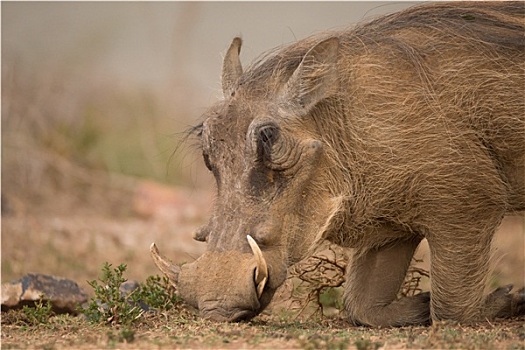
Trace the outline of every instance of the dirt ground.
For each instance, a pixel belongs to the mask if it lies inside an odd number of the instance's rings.
[[[126,278],[144,281],[148,275],[159,274],[149,256],[149,245],[154,242],[177,263],[194,260],[204,251],[204,245],[191,239],[192,232],[205,221],[213,201],[213,193],[194,189],[170,187],[147,181],[132,180],[124,186],[113,187],[86,195],[57,192],[53,199],[33,197],[4,188],[2,196],[2,282],[10,281],[30,272],[44,273],[62,276],[75,280],[92,296],[93,292],[86,281],[99,277],[102,264],[107,261],[115,266],[121,263],[127,264]],[[436,324],[431,327],[412,327],[392,329],[373,329],[354,327],[337,318],[294,318],[293,313],[279,312],[260,316],[248,323],[232,324],[218,324],[200,320],[185,307],[158,315],[149,315],[131,329],[107,326],[94,326],[77,317],[63,315],[51,318],[48,324],[37,326],[21,325],[10,321],[9,315],[2,314],[2,348],[51,349],[73,348],[88,349],[110,348],[121,349],[223,348],[308,349],[395,349],[420,348],[525,349],[525,318],[470,327],[447,323]],[[512,283],[518,288],[525,285],[525,238],[522,216],[506,218],[495,240],[495,267],[490,287]],[[418,253],[422,266],[428,266],[428,251],[423,246]]]
[[[93,326],[79,320],[71,320],[59,317],[52,318],[48,325],[36,327],[4,326],[2,330],[2,349],[174,349],[185,348],[200,349],[204,348],[225,349],[362,349],[523,349],[525,340],[524,319],[474,327],[470,327],[447,323],[441,323],[428,327],[407,327],[392,329],[372,329],[360,327],[350,327],[346,322],[338,320],[300,321],[281,320],[277,318],[259,317],[249,323],[227,324],[218,324],[194,319],[190,316],[171,313],[143,321],[130,332],[126,329],[103,326]]]

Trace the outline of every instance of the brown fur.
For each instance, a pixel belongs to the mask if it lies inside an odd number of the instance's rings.
[[[525,210],[525,3],[432,3],[374,20],[347,31],[331,32],[308,38],[269,53],[243,72],[238,59],[241,42],[236,38],[227,54],[223,68],[224,99],[209,111],[200,129],[205,160],[217,179],[218,191],[215,214],[195,238],[208,241],[208,253],[182,270],[178,281],[205,317],[232,320],[253,317],[269,302],[276,288],[283,282],[287,267],[303,258],[323,238],[357,250],[347,274],[345,304],[351,321],[360,324],[391,326],[426,323],[430,320],[449,319],[468,322],[523,313],[525,292],[510,294],[508,289],[501,289],[487,297],[483,293],[488,272],[491,240],[504,214]],[[242,253],[237,262],[239,270],[252,275],[254,265],[245,236],[250,233],[258,242],[269,265],[269,281],[261,298],[245,307],[247,299],[235,301],[238,296],[254,295],[253,276],[244,283],[233,283],[228,267],[214,269],[214,277],[195,271],[200,266],[231,264],[230,251]],[[423,237],[428,240],[431,252],[431,293],[395,300],[414,251]],[[250,309],[249,316],[233,317],[241,308]]]

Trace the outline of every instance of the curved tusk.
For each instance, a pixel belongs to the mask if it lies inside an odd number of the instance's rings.
[[[257,265],[255,276],[255,281],[257,288],[257,294],[259,298],[261,296],[268,278],[268,269],[267,264],[261,251],[255,240],[249,235],[247,235],[247,239],[250,246],[255,257]]]
[[[168,259],[161,255],[155,243],[152,243],[150,247],[150,252],[154,262],[161,272],[165,274],[168,278],[173,286],[176,287],[180,271],[180,267],[174,264]]]

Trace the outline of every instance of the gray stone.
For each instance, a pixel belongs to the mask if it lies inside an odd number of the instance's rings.
[[[65,278],[55,276],[40,274],[27,274],[20,279],[9,283],[2,284],[1,291],[1,307],[2,311],[20,308],[24,305],[34,305],[35,302],[41,299],[45,302],[50,301],[54,312],[61,313],[72,313],[76,314],[79,306],[87,301],[87,295],[83,289],[79,287],[76,282]]]
[[[140,287],[140,285],[137,281],[133,280],[129,280],[122,283],[119,288],[120,293],[124,296],[128,296],[129,295]]]

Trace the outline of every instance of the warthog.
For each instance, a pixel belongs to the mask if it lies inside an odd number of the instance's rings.
[[[525,6],[522,2],[426,4],[370,21],[347,30],[319,34],[268,53],[244,71],[239,59],[241,39],[235,37],[224,58],[222,77],[223,99],[208,111],[202,124],[195,128],[201,142],[204,162],[215,177],[218,190],[214,213],[208,223],[195,233],[194,239],[207,242],[207,251],[196,261],[179,267],[172,264],[152,244],[151,251],[157,265],[176,284],[181,297],[200,310],[201,316],[220,321],[250,320],[264,309],[286,277],[288,267],[306,257],[319,242],[327,240],[345,247],[356,248],[347,272],[344,297],[345,309],[352,323],[376,326],[397,326],[419,324],[446,319],[468,323],[525,313],[525,291],[511,292],[510,285],[485,294],[493,235],[505,214],[525,210]],[[416,248],[424,237],[428,240],[431,255],[430,292],[410,297],[396,298]]]

